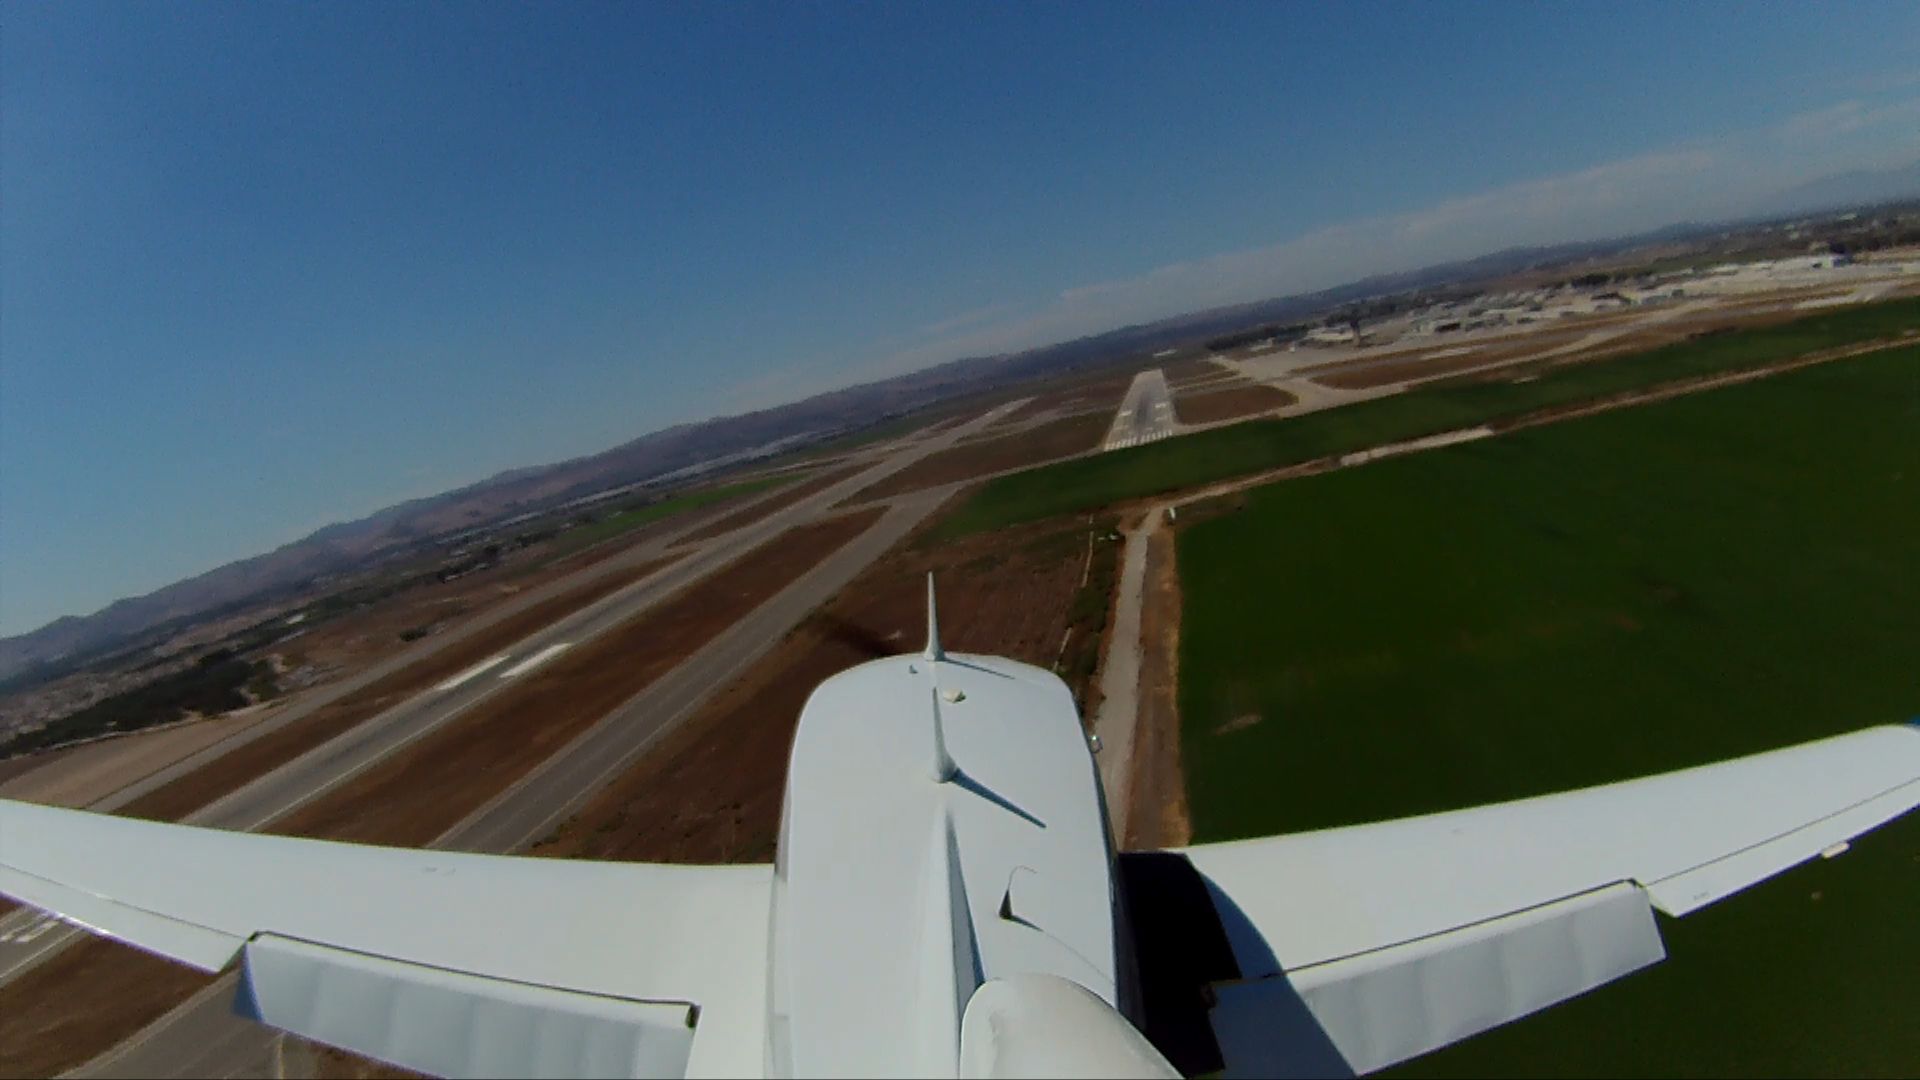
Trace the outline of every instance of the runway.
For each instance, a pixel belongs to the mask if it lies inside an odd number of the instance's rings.
[[[1155,368],[1138,374],[1130,385],[1102,446],[1103,450],[1121,449],[1163,439],[1177,433],[1177,424],[1173,411],[1170,391],[1162,370]]]

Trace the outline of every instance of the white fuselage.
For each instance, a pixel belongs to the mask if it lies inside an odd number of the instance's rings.
[[[1057,975],[1123,1011],[1126,1004],[1110,840],[1096,771],[1071,695],[1057,676],[1001,658],[956,655],[935,660],[912,656],[870,662],[823,682],[802,711],[793,747],[777,853],[771,910],[765,1064],[768,1075],[955,1075],[959,1061],[961,1022],[969,1001],[984,982],[1024,974]],[[952,765],[943,768],[934,712]]]

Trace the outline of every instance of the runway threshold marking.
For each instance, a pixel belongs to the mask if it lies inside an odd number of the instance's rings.
[[[456,674],[435,686],[435,692],[441,692],[451,690],[497,666],[508,659],[508,654],[500,654],[477,664]]]
[[[570,647],[571,643],[561,642],[543,649],[498,675],[501,680],[510,679],[525,673],[550,660]]]
[[[1175,432],[1163,429],[1159,429],[1144,435],[1133,434],[1116,439],[1111,439],[1103,446],[1103,450],[1112,450],[1128,448],[1165,439],[1174,436]]]

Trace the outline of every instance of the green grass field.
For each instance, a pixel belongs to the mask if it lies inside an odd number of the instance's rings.
[[[1185,603],[1181,649],[1183,752],[1197,841],[1329,826],[1515,798],[1651,773],[1920,715],[1920,347],[1899,348],[1739,386],[1257,489],[1238,510],[1190,525],[1178,544]],[[1844,858],[1803,868],[1682,921],[1662,920],[1670,961],[1592,995],[1402,1067],[1404,1075],[1914,1075],[1920,1063],[1920,823],[1910,817],[1862,840]]]
[[[1544,407],[1585,400],[1681,378],[1759,366],[1816,350],[1920,331],[1920,300],[1899,300],[1811,317],[1775,327],[1713,335],[1635,355],[1560,368],[1527,383],[1451,380],[1405,394],[1293,418],[1252,421],[1025,471],[988,482],[939,525],[935,538],[947,538],[1170,492],[1385,443],[1482,423]]]

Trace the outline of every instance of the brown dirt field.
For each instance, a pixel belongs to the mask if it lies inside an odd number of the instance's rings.
[[[1099,409],[1110,413],[1118,408],[1136,373],[1129,371],[1123,373],[1091,377],[1052,387],[1038,387],[1031,400],[1012,415],[1016,418],[1027,417],[1050,410],[1075,412]]]
[[[1477,344],[1471,345],[1450,345],[1442,344],[1427,348],[1413,348],[1385,353],[1378,356],[1348,356],[1333,360],[1303,365],[1293,371],[1294,375],[1322,379],[1327,376],[1344,374],[1351,370],[1363,369],[1365,365],[1385,360],[1391,355],[1391,363],[1414,363],[1426,359],[1435,353],[1450,352],[1454,349],[1467,349],[1474,353],[1478,353],[1487,346]]]
[[[1017,434],[956,446],[930,455],[843,500],[842,505],[851,505],[1056,459],[1095,448],[1110,424],[1111,417],[1103,412],[1051,421]]]
[[[0,784],[5,784],[15,778],[69,756],[78,751],[81,747],[65,747],[34,754],[0,760]]]
[[[884,512],[876,509],[805,526],[725,567],[626,625],[526,676],[522,684],[493,698],[350,782],[270,825],[273,833],[406,845],[429,842],[792,579],[872,524]],[[109,941],[94,938],[74,945],[0,990],[0,1074],[45,1075],[76,1066],[131,1035],[210,981],[207,977]],[[529,731],[527,716],[539,716],[539,728]]]
[[[1595,330],[1604,330],[1622,321],[1621,317],[1609,315],[1582,319],[1575,325],[1556,323],[1539,324],[1531,327],[1511,328],[1506,332],[1489,336],[1464,338],[1447,335],[1436,337],[1428,343],[1411,345],[1370,356],[1344,356],[1300,368],[1296,373],[1316,377],[1343,372],[1367,364],[1390,359],[1390,363],[1415,363],[1433,358],[1450,359],[1454,357],[1435,357],[1439,353],[1452,353],[1457,349],[1467,349],[1477,356],[1512,355],[1549,350],[1572,342]]]
[[[1023,421],[1006,419],[960,438],[952,445],[957,446],[972,446],[1017,434],[1063,418],[1060,414],[1048,414]]]
[[[1232,375],[1229,369],[1209,358],[1203,356],[1185,359],[1163,366],[1162,371],[1170,385],[1178,385],[1184,382],[1190,382],[1218,376]]]
[[[0,988],[0,1077],[50,1077],[75,1067],[137,1031],[213,981],[213,977],[105,939],[90,938],[69,947]]]
[[[1576,343],[1593,330],[1607,327],[1583,324],[1578,333],[1560,329],[1528,336],[1506,336],[1480,345],[1440,347],[1415,354],[1404,360],[1343,370],[1336,365],[1309,369],[1319,383],[1335,389],[1369,389],[1389,384],[1438,377],[1507,361],[1517,362]],[[1583,350],[1551,357],[1550,363],[1569,363],[1627,352],[1636,352],[1686,339],[1707,327],[1730,326],[1749,327],[1787,320],[1789,315],[1774,316],[1730,313],[1724,309],[1701,313],[1702,319],[1683,318],[1631,331]],[[1434,355],[1465,346],[1471,351],[1450,355]]]
[[[1217,388],[1249,381],[1246,377],[1231,371],[1221,370],[1217,374],[1175,382],[1170,380],[1169,386],[1175,394],[1200,392],[1210,388]]]
[[[852,466],[841,469],[826,471],[804,481],[794,484],[760,502],[719,518],[705,527],[682,538],[680,544],[697,543],[729,532],[762,519],[833,485],[862,470],[865,466]]]
[[[924,644],[924,575],[932,569],[941,583],[940,612],[943,643],[953,651],[992,653],[1051,668],[1075,613],[1106,604],[1075,604],[1083,574],[1097,585],[1113,575],[1088,573],[1088,528],[1106,532],[1110,523],[1061,525],[1057,522],[970,538],[930,550],[899,549],[864,573],[777,647],[532,852],[541,856],[688,862],[765,861],[773,854],[792,733],[807,695],[825,678],[876,656],[910,652]],[[1118,544],[1094,545],[1093,558],[1111,564],[1118,558]]]
[[[993,427],[1016,423],[1053,410],[1057,406],[1046,400],[1046,394],[1040,394],[1032,397],[1019,408],[1011,412]]]
[[[1178,659],[1181,601],[1175,550],[1177,533],[1163,528],[1152,537],[1148,547],[1142,629],[1146,645],[1142,659],[1140,697],[1142,716],[1134,736],[1131,798],[1126,835],[1119,840],[1123,849],[1135,850],[1187,845],[1192,840],[1180,754],[1180,726],[1177,703]]]
[[[271,716],[272,704],[243,711],[87,743],[47,757],[40,768],[0,784],[0,797],[57,806],[83,807]]]
[[[571,571],[573,566],[546,572],[507,563],[448,583],[419,586],[366,608],[323,621],[305,634],[272,647],[292,665],[311,664],[325,671],[350,671],[403,645],[400,635],[407,630],[431,626],[452,628],[458,619]]]
[[[1183,394],[1175,398],[1175,411],[1181,423],[1192,424],[1210,423],[1263,413],[1292,404],[1298,399],[1289,391],[1269,385],[1247,381],[1222,389],[1211,389],[1201,393]]]
[[[1036,398],[1030,396],[1026,402],[997,419],[982,430],[988,433],[1002,432],[1007,428],[1018,425],[1047,411],[1044,406],[1036,407]]]
[[[271,824],[271,833],[419,847],[432,841],[484,803],[820,561],[871,526],[885,511],[876,508],[797,528],[720,569],[643,614],[523,677],[512,689],[496,695],[348,783]]]
[[[1474,348],[1465,353],[1442,356],[1428,356],[1358,368],[1350,371],[1333,371],[1315,376],[1315,381],[1330,388],[1356,390],[1451,374],[1495,363],[1539,354],[1561,346],[1568,341],[1556,339],[1522,347],[1517,346]]]
[[[500,565],[444,584],[423,585],[355,612],[328,620],[278,648],[293,662],[315,664],[323,668],[356,668],[371,659],[380,659],[402,644],[399,635],[405,630],[426,626],[457,627],[456,618],[482,613],[491,606],[622,554],[635,542],[656,531],[661,523],[655,521],[588,548],[553,557],[546,547],[537,546],[515,554]],[[687,512],[689,517],[717,509],[703,508]],[[678,525],[687,518],[668,518]]]
[[[939,433],[969,420],[997,404],[997,399],[985,400],[968,399],[964,402],[957,404],[955,413],[935,423],[921,432],[923,436]]]
[[[1268,341],[1239,346],[1211,355],[1226,360],[1245,360],[1266,357],[1286,351],[1286,345],[1274,346]]]
[[[290,662],[315,664],[321,668],[353,670],[373,659],[381,659],[401,644],[401,632],[422,627],[455,627],[459,619],[623,554],[639,542],[663,532],[734,512],[741,498],[737,497],[659,518],[585,547],[556,553],[556,539],[509,553],[499,565],[446,583],[422,585],[316,625],[307,633],[280,646]]]
[[[560,618],[653,573],[673,560],[663,559],[608,575],[542,602],[420,662],[407,667],[323,707],[280,730],[234,750],[128,804],[117,812],[127,816],[174,821],[417,693],[431,685],[490,656]]]

